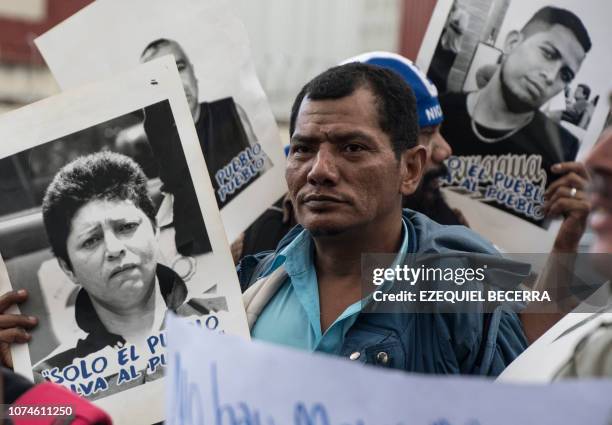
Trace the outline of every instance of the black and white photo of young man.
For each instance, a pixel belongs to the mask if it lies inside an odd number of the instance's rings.
[[[478,90],[467,93],[447,93],[440,98],[442,109],[449,116],[442,127],[442,133],[452,147],[455,157],[448,161],[449,175],[447,182],[450,186],[477,194],[482,200],[537,224],[541,224],[545,215],[543,207],[546,188],[559,176],[553,170],[554,164],[574,161],[579,147],[579,139],[540,110],[543,105],[565,89],[573,80],[592,46],[588,31],[578,16],[569,10],[548,6],[537,11],[521,29],[510,31],[505,39],[502,60],[486,84]]]

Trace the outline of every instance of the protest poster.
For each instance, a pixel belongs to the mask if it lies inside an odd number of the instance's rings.
[[[610,54],[608,17],[612,9],[612,4],[604,0],[577,3],[570,0],[535,0],[527,3],[516,0],[498,0],[487,2],[472,0],[442,0],[437,3],[416,62],[437,87],[445,117],[441,131],[453,150],[453,156],[447,160],[448,174],[442,181],[449,204],[463,212],[473,229],[489,238],[503,250],[510,252],[549,252],[560,221],[545,218],[543,209],[545,189],[560,176],[550,168],[556,163],[576,160],[585,156],[602,132],[609,109],[607,97],[612,87],[608,76],[612,68],[612,58]]]
[[[61,88],[65,89],[106,77],[156,57],[171,54],[175,56],[218,202],[228,238],[231,242],[271,205],[287,191],[284,176],[284,157],[278,129],[264,93],[256,75],[246,31],[241,23],[230,11],[227,2],[219,0],[137,0],[126,2],[122,0],[103,0],[94,2],[37,39],[36,44]],[[165,128],[153,123],[145,129],[150,142],[162,144]]]
[[[0,116],[0,169],[2,173],[0,231],[0,293],[21,289],[29,290],[28,301],[6,312],[38,317],[39,321],[28,344],[12,344],[12,355],[15,371],[39,383],[44,379],[61,384],[102,406],[118,424],[152,423],[163,419],[162,405],[166,315],[169,310],[211,330],[249,336],[238,280],[207,171],[174,60],[168,56],[140,66],[114,78],[57,95]],[[150,108],[161,105],[166,116],[157,118],[175,122],[179,154],[173,158],[174,174],[181,176],[181,186],[160,173],[158,163],[168,159],[136,148],[130,152],[121,149],[121,133],[132,128]],[[192,219],[178,222],[177,212],[187,209]],[[194,252],[195,247],[209,244],[209,253]],[[178,238],[179,230],[189,238]]]
[[[560,379],[567,370],[572,358],[576,356],[577,348],[592,342],[591,338],[598,330],[612,326],[612,288],[609,281],[597,290],[593,295],[564,317],[533,343],[503,371],[497,379],[501,382],[532,383],[545,383]],[[594,312],[591,306],[596,303],[591,301],[596,297],[609,301]],[[589,361],[594,367],[598,367],[597,360],[592,356]],[[583,376],[574,376],[579,379]]]
[[[183,425],[207,423],[226,424],[252,423],[279,424],[364,425],[379,424],[454,425],[575,424],[608,424],[612,414],[610,396],[612,380],[560,383],[552,385],[519,385],[495,383],[487,379],[471,377],[448,377],[415,375],[360,364],[363,354],[355,361],[319,354],[308,353],[257,341],[249,342],[233,337],[205,331],[172,316],[168,328],[168,376],[166,425]]]

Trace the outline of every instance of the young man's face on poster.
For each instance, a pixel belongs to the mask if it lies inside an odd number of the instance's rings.
[[[503,94],[509,108],[515,112],[526,112],[537,109],[565,88],[573,79],[586,55],[585,51],[571,30],[563,26],[557,24],[529,35],[514,31],[509,34],[506,43],[506,58],[502,64],[500,76]]]
[[[66,242],[68,255],[71,263],[71,268],[64,263],[62,267],[71,279],[82,286],[93,299],[113,311],[120,312],[142,305],[150,299],[154,286],[157,261],[157,246],[156,233],[150,220],[143,211],[128,200],[92,200],[78,210],[72,220],[71,229]]]

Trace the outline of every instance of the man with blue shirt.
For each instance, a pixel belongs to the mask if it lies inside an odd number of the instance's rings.
[[[403,200],[403,206],[422,213],[440,224],[461,224],[468,225],[462,213],[448,205],[440,189],[439,178],[447,175],[448,171],[444,162],[452,155],[452,150],[439,131],[444,117],[438,99],[438,92],[436,88],[418,68],[410,60],[396,53],[380,51],[362,53],[348,59],[342,63],[361,62],[390,69],[398,73],[412,89],[415,96],[419,126],[418,143],[426,148],[427,156],[424,174],[417,190]],[[232,245],[232,253],[236,262],[245,256],[255,254],[261,251],[275,248],[278,243],[295,224],[290,202],[284,197],[265,212]]]
[[[293,105],[290,124],[291,144],[286,173],[290,197],[299,224],[283,239],[274,253],[247,257],[240,263],[239,272],[250,329],[254,338],[305,349],[339,355],[355,360],[414,372],[498,375],[527,345],[518,316],[498,308],[491,314],[460,313],[398,314],[365,312],[361,283],[361,253],[399,253],[398,259],[409,254],[464,252],[497,255],[492,245],[464,227],[439,225],[421,214],[402,208],[402,197],[412,194],[419,185],[425,166],[426,150],[416,142],[418,129],[414,94],[399,75],[381,68],[355,62],[327,70],[304,86]]]

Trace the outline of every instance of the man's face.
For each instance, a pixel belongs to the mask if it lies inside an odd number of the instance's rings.
[[[351,95],[340,99],[314,101],[307,97],[302,101],[292,137],[286,172],[286,177],[297,220],[315,236],[336,234],[374,223],[382,223],[401,207],[402,181],[408,172],[403,165],[406,161],[405,154],[400,161],[395,155],[389,136],[380,129],[374,96],[368,88],[359,88]]]
[[[419,132],[418,139],[419,144],[426,148],[427,155],[426,159],[425,172],[418,188],[415,192],[404,200],[404,206],[413,209],[426,213],[429,212],[443,201],[443,197],[440,191],[439,179],[447,174],[448,170],[443,162],[452,155],[452,150],[440,132],[441,125],[422,127]]]
[[[199,104],[198,101],[198,86],[193,67],[187,56],[179,45],[171,42],[172,43],[163,44],[157,47],[156,50],[149,50],[145,51],[141,59],[143,63],[170,54],[174,56],[178,70],[180,75],[187,100],[192,113],[194,116]]]
[[[612,254],[612,127],[602,134],[600,141],[594,147],[586,161],[586,163],[592,178],[592,185],[590,197],[592,204],[592,213],[590,219],[591,226],[596,236],[593,246],[591,248],[591,252]],[[611,269],[609,277],[612,277],[612,268],[608,262],[608,269]]]
[[[72,281],[81,285],[87,292],[91,298],[112,311],[120,312],[144,305],[153,293],[157,260],[157,248],[156,233],[151,222],[144,212],[128,200],[115,201],[103,200],[94,200],[81,207],[73,217],[67,243],[67,252],[73,268],[69,271],[66,265],[59,262]]]
[[[549,28],[526,37],[518,32],[511,33],[506,42],[506,50],[507,56],[502,64],[500,77],[502,86],[502,93],[510,109],[514,112],[525,112],[537,109],[561,91],[566,85],[570,83],[578,71],[585,56],[584,50],[572,32],[566,27],[559,25],[554,25]]]
[[[418,135],[418,143],[422,146],[426,148],[427,156],[425,170],[426,172],[438,170],[442,166],[444,161],[452,155],[452,149],[440,132],[441,125],[439,123],[438,125],[425,127],[421,128]]]
[[[582,100],[586,99],[586,97],[584,89],[582,86],[578,86],[575,91],[574,96],[575,100]]]

